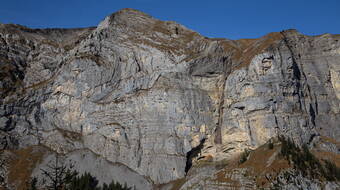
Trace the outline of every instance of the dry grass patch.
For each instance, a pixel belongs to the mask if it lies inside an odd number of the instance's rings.
[[[178,190],[183,186],[186,181],[186,178],[185,177],[172,181],[168,182],[168,183],[157,185],[154,187],[157,189],[164,189],[162,188],[166,187],[166,189],[173,190]]]
[[[8,174],[8,180],[9,184],[16,185],[16,189],[19,190],[24,190],[26,189],[27,181],[28,183],[31,177],[31,174],[36,165],[41,162],[46,152],[47,151],[43,148],[39,146],[31,146],[29,147],[17,150],[10,150],[13,154],[13,158],[9,161]]]
[[[270,180],[275,178],[279,173],[287,169],[291,168],[287,160],[279,156],[280,148],[281,150],[281,145],[277,143],[270,147],[268,143],[261,146],[255,150],[250,152],[248,159],[242,163],[239,162],[240,157],[229,161],[229,165],[215,174],[215,181],[220,182],[228,183],[235,187],[239,187],[240,183],[228,177],[227,178],[228,174],[232,174],[234,170],[239,170],[246,169],[245,174],[244,172],[245,177],[249,177],[250,180],[254,179],[257,187],[270,187]],[[270,179],[266,177],[271,175]]]
[[[291,168],[287,160],[284,159],[279,157],[278,154],[280,150],[280,145],[274,145],[272,149],[269,149],[267,144],[265,144],[254,151],[250,153],[249,159],[238,167],[242,168],[246,168],[250,169],[249,171],[249,175],[254,176],[257,186],[268,186],[270,182],[266,177],[268,174],[272,176],[271,178],[275,178],[277,174],[286,169]]]
[[[277,32],[273,32],[261,38],[257,39],[242,39],[237,41],[241,44],[242,49],[242,53],[235,54],[234,58],[240,62],[241,64],[236,66],[234,69],[235,70],[248,66],[253,58],[257,55],[264,52],[265,51],[270,47],[279,42],[283,39],[283,35],[281,33]]]
[[[172,182],[173,186],[172,186],[171,190],[179,190],[183,185],[186,181],[186,179],[185,178],[181,178],[181,179],[176,180]]]
[[[340,147],[340,142],[339,142],[332,138],[325,136],[320,136],[320,138],[322,142],[326,142],[331,143],[339,147]]]
[[[320,151],[311,151],[318,159],[323,160],[328,160],[332,162],[338,167],[340,167],[340,155],[332,152]]]

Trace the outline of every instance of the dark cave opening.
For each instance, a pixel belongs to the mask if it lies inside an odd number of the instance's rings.
[[[198,156],[201,151],[203,147],[203,145],[206,139],[205,138],[201,140],[199,145],[193,148],[188,152],[187,151],[186,159],[187,157],[186,161],[185,172],[186,174],[190,169],[192,166],[192,160],[196,157]]]

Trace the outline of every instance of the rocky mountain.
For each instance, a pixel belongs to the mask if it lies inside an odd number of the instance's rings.
[[[105,18],[97,27],[76,29],[31,29],[18,25],[0,24],[0,134],[1,158],[4,164],[1,168],[2,184],[10,189],[24,189],[26,182],[32,177],[42,177],[41,170],[58,154],[63,162],[72,162],[78,171],[92,173],[101,183],[115,180],[138,189],[255,189],[263,188],[296,189],[340,189],[339,178],[332,178],[327,175],[327,159],[340,168],[340,65],[340,35],[307,36],[293,30],[271,33],[258,39],[247,39],[235,40],[207,38],[175,22],[158,20],[137,10],[124,9]],[[308,155],[303,147],[307,147],[319,164],[313,165],[307,160],[301,161],[309,167],[320,166],[320,171],[315,168],[304,173],[297,165],[294,155]],[[298,147],[286,158],[282,152],[286,140],[287,140]]]

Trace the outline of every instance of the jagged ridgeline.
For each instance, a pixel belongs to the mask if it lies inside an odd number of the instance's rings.
[[[32,29],[12,24],[0,24],[0,132],[1,162],[0,180],[3,189],[27,189],[32,179],[38,179],[37,188],[43,188],[44,172],[58,153],[60,164],[72,163],[73,168],[80,176],[89,174],[98,181],[98,187],[115,182],[136,189],[266,189],[339,189],[338,168],[340,164],[339,150],[340,126],[340,36],[328,34],[316,36],[306,36],[294,30],[271,33],[258,39],[245,39],[235,40],[207,38],[175,22],[158,20],[144,13],[130,9],[124,9],[107,17],[96,27],[73,29]],[[283,139],[294,147],[282,154]],[[310,166],[320,168],[314,174]]]

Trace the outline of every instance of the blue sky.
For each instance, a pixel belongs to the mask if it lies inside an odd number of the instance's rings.
[[[335,33],[340,34],[340,0],[236,0],[234,1],[224,0],[116,0],[1,0],[0,15],[0,23],[13,23],[35,28],[52,28],[59,27],[67,28],[95,26],[106,16],[123,8],[134,8],[142,11],[162,20],[172,20],[182,24],[208,37],[220,37],[232,39],[249,38],[256,38],[271,32],[294,28],[305,34],[314,35],[325,33]]]

